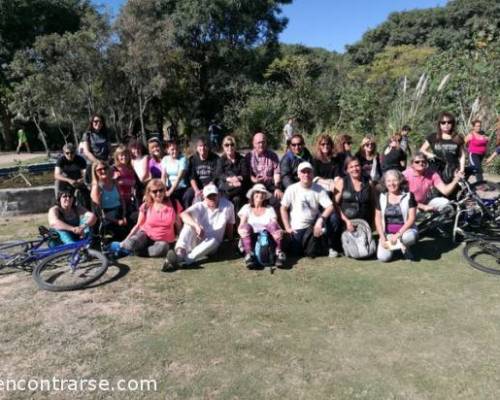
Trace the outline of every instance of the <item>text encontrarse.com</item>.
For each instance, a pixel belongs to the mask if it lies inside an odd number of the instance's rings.
[[[0,378],[0,392],[5,391],[47,391],[45,392],[70,391],[74,392],[81,391],[86,391],[90,392],[95,391],[157,391],[157,383],[155,379],[116,379],[112,380],[108,379],[80,378],[76,379],[51,377],[52,378],[23,378],[17,379],[5,378]]]

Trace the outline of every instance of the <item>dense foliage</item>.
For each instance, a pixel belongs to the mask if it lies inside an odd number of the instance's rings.
[[[24,124],[48,146],[59,146],[63,140],[78,140],[92,112],[103,112],[117,140],[127,135],[161,130],[174,123],[185,137],[204,132],[211,120],[218,119],[245,142],[255,130],[268,131],[278,143],[285,119],[295,117],[300,130],[309,136],[324,132],[348,132],[358,136],[369,132],[384,137],[407,123],[414,127],[415,140],[432,130],[438,111],[449,110],[458,115],[464,133],[473,117],[484,119],[486,129],[491,129],[500,107],[500,5],[497,0],[451,0],[446,6],[391,14],[386,22],[369,31],[343,54],[295,45],[279,45],[278,34],[287,26],[280,7],[292,0],[256,0],[249,2],[230,0],[129,0],[113,22],[85,0],[63,0],[56,2],[45,0],[0,0],[0,106],[2,136],[5,147],[12,147],[16,124]]]

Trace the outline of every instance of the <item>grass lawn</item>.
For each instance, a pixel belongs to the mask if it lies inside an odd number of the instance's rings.
[[[272,275],[267,271],[247,271],[240,260],[207,263],[203,268],[160,273],[161,260],[124,258],[121,267],[110,267],[101,285],[79,292],[53,293],[38,290],[29,274],[23,272],[0,275],[1,316],[0,321],[0,378],[85,378],[108,379],[113,383],[120,379],[156,379],[157,392],[51,392],[50,399],[436,399],[497,399],[500,388],[500,278],[471,269],[461,257],[461,247],[453,248],[441,240],[424,240],[415,251],[421,262],[397,261],[385,264],[374,261],[355,261],[347,259],[302,259],[289,270],[278,270]],[[1,239],[34,235],[38,224],[45,222],[42,216],[11,218],[0,222]],[[0,392],[0,398],[24,399],[30,396],[25,392]],[[30,393],[34,399],[49,398],[49,392]]]

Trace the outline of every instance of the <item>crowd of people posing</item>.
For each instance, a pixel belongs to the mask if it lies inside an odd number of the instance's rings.
[[[413,259],[411,248],[418,240],[416,217],[418,212],[438,210],[446,205],[456,190],[458,182],[468,171],[482,181],[481,163],[486,153],[488,138],[481,132],[481,121],[474,121],[472,131],[465,139],[455,131],[456,123],[453,114],[441,113],[436,132],[427,136],[419,151],[411,153],[407,126],[390,138],[387,147],[378,153],[375,137],[368,135],[363,138],[358,152],[353,152],[352,138],[348,135],[339,135],[334,139],[326,134],[318,136],[311,152],[306,148],[303,135],[294,133],[288,138],[286,151],[282,158],[268,148],[266,134],[259,132],[252,137],[252,149],[244,154],[238,152],[236,139],[230,135],[223,137],[221,156],[212,151],[206,138],[200,137],[194,141],[194,152],[188,159],[175,141],[162,142],[156,137],[147,141],[147,152],[139,141],[120,144],[112,153],[103,116],[94,114],[79,146],[66,144],[55,168],[56,192],[56,205],[49,210],[49,225],[59,232],[60,240],[65,243],[78,240],[100,221],[112,235],[117,249],[122,253],[165,258],[164,269],[196,263],[217,251],[225,238],[232,239],[237,232],[247,268],[257,267],[261,261],[256,253],[256,244],[263,236],[271,246],[274,263],[279,266],[285,262],[286,255],[314,257],[324,255],[336,257],[343,252],[341,236],[343,232],[355,232],[360,219],[378,232],[377,258],[382,261],[390,261],[395,251],[401,251],[405,258]],[[488,163],[500,152],[500,135],[496,136],[496,152],[489,157]],[[471,157],[466,169],[467,148]]]

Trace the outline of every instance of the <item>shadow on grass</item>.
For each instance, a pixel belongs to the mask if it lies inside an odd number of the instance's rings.
[[[412,250],[415,257],[415,261],[428,260],[437,260],[441,259],[443,255],[453,250],[459,246],[459,243],[454,243],[450,237],[444,237],[430,236],[419,240]]]
[[[109,267],[103,277],[91,284],[81,289],[84,290],[98,287],[106,285],[114,282],[122,278],[127,275],[131,268],[126,264],[120,263],[116,261],[110,261]],[[110,270],[114,270],[112,269],[116,269],[116,273],[111,273],[110,275]]]

